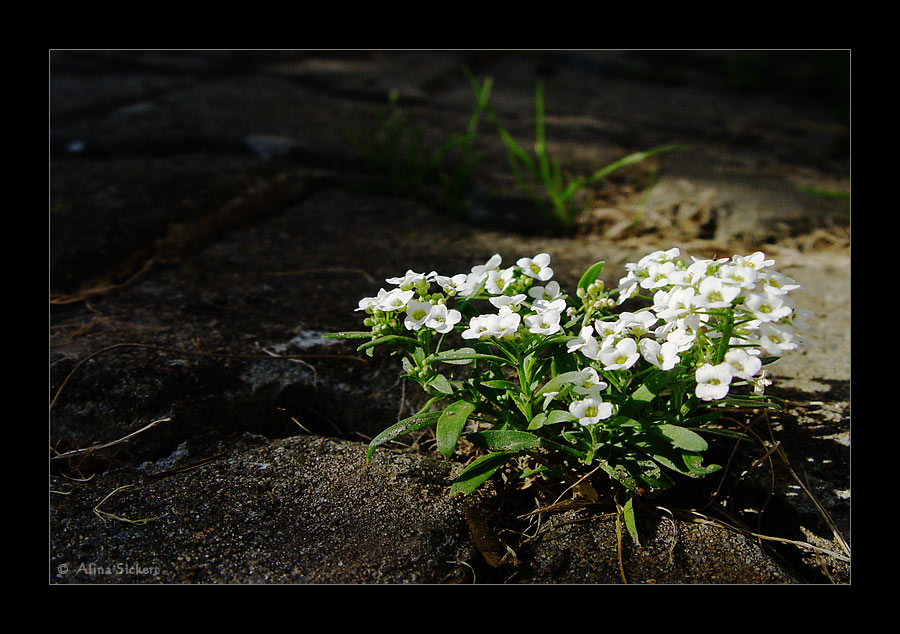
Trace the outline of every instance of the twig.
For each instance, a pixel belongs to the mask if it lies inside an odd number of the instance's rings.
[[[156,261],[154,258],[149,258],[141,267],[141,268],[121,283],[98,286],[82,291],[72,295],[51,295],[50,303],[60,305],[74,303],[121,289],[131,284],[148,271]]]
[[[135,436],[163,422],[171,421],[171,418],[164,418],[153,421],[142,428],[116,440],[80,449],[68,451],[51,457],[50,460],[57,460],[90,453],[116,445],[126,441]]]
[[[450,560],[445,563],[462,565],[468,567],[473,575],[472,584],[476,584],[476,576],[475,569],[468,563],[461,560],[458,559],[454,560]],[[449,573],[445,579],[450,576]]]
[[[312,371],[313,375],[313,385],[315,389],[317,386],[317,372],[314,366],[306,362],[301,359],[296,359],[292,358],[291,361],[298,363],[306,367]],[[263,348],[262,351],[268,355],[273,358],[283,358],[283,356]]]
[[[560,493],[556,500],[552,506],[559,502],[560,500],[567,492],[575,487],[583,481],[593,475],[593,474],[602,467],[599,464],[597,467],[580,478]]]
[[[850,560],[849,556],[838,552],[828,550],[805,542],[772,536],[763,535],[722,522],[693,511],[687,511],[693,517],[693,521],[713,525],[764,540],[790,544],[800,548],[809,550],[824,554],[842,561],[849,562]]]
[[[616,499],[616,511],[615,526],[617,542],[617,550],[619,570],[624,584],[628,584],[627,578],[625,574],[623,562],[623,544],[621,527],[620,523],[622,518],[623,510]]]
[[[158,519],[157,517],[153,516],[136,520],[134,520],[103,511],[98,508],[113,495],[119,491],[134,486],[133,484],[128,484],[116,488],[106,496],[96,505],[92,509],[95,514],[102,520],[112,519],[123,522],[138,525],[142,525]]]
[[[850,548],[843,536],[828,513],[803,481],[802,481],[788,462],[784,451],[779,445],[779,456],[782,460],[793,478],[812,502],[832,532],[833,535],[847,556],[846,562],[850,560]]]

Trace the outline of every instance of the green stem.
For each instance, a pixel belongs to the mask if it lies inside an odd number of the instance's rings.
[[[729,348],[729,343],[734,326],[734,315],[732,310],[729,310],[724,313],[725,322],[714,360],[716,365],[720,364],[723,360],[726,353]]]

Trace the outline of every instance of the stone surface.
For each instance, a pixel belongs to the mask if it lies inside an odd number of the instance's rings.
[[[56,527],[50,577],[61,583],[425,583],[460,582],[466,578],[474,550],[463,537],[467,530],[460,499],[450,500],[443,482],[450,476],[451,464],[406,454],[381,452],[365,465],[365,445],[303,435],[274,442],[245,434],[235,442],[212,444],[214,460],[196,467],[191,464],[210,456],[181,446],[175,460],[147,463],[140,468],[109,471],[88,484],[78,487],[56,477],[53,482],[55,500],[51,521]]]
[[[258,52],[61,51],[50,54],[50,521],[51,583],[503,583],[619,583],[617,539],[612,521],[586,519],[610,511],[607,507],[546,515],[546,525],[560,527],[528,542],[518,538],[538,498],[501,487],[484,497],[485,512],[445,495],[460,460],[437,460],[428,434],[379,451],[368,468],[359,459],[367,441],[422,400],[398,380],[398,363],[388,355],[360,358],[350,344],[321,338],[322,332],[359,328],[356,302],[405,269],[460,272],[500,251],[507,259],[549,251],[561,285],[572,288],[586,266],[604,259],[603,280],[615,285],[627,262],[673,244],[698,257],[763,249],[804,288],[797,301],[814,312],[807,349],[774,365],[772,392],[787,399],[784,413],[751,420],[754,431],[786,449],[756,465],[766,449],[717,443],[709,451],[731,467],[725,480],[743,522],[783,540],[758,543],[749,535],[644,512],[644,551],[623,544],[625,578],[630,582],[705,583],[848,582],[850,569],[834,530],[849,541],[850,295],[849,201],[810,192],[849,189],[848,117],[842,112],[841,55],[817,60],[804,56],[672,55],[666,58],[635,52]],[[616,175],[586,193],[584,215],[575,236],[550,235],[514,185],[500,141],[484,121],[475,145],[481,156],[468,215],[450,219],[434,190],[378,180],[352,136],[385,122],[391,93],[425,144],[463,130],[475,104],[462,65],[482,77],[493,76],[493,106],[523,147],[533,140],[534,84],[545,80],[550,148],[573,170],[587,172],[627,153],[673,142],[691,146]],[[688,486],[686,497],[657,501],[667,509],[702,507],[718,481]],[[117,574],[116,564],[143,566],[134,574]],[[151,474],[204,462],[155,480]],[[72,572],[92,563],[106,573]]]

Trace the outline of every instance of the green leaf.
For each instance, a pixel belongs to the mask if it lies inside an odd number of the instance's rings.
[[[447,459],[453,454],[460,435],[470,414],[474,411],[475,405],[467,401],[460,400],[447,407],[441,414],[437,422],[436,429],[437,446],[442,455]]]
[[[509,381],[503,380],[488,380],[486,381],[482,381],[482,384],[493,389],[522,391],[519,385]]]
[[[635,390],[620,410],[622,414],[633,417],[638,415],[642,411],[650,404],[675,377],[676,373],[672,371],[654,370],[648,375],[643,384]]]
[[[433,389],[443,394],[452,395],[453,393],[453,388],[449,380],[444,375],[438,374],[433,377],[426,382],[425,387]]]
[[[698,434],[686,428],[668,424],[660,424],[656,428],[663,436],[670,440],[675,447],[689,451],[696,452],[700,452],[705,451],[708,447],[707,442]]]
[[[576,437],[574,445],[567,442],[558,442],[545,438],[541,440],[542,446],[557,452],[568,454],[577,459],[582,460],[590,449],[589,445],[583,441],[579,441]],[[562,437],[568,441],[572,439],[563,432]]]
[[[392,441],[401,436],[410,433],[426,428],[436,423],[441,414],[437,411],[417,414],[402,420],[389,427],[376,436],[369,444],[366,456],[366,462],[370,459],[376,447]]]
[[[678,424],[683,427],[695,427],[704,426],[718,419],[722,416],[722,412],[708,412],[703,414],[697,415],[683,420]]]
[[[702,467],[702,456],[698,453],[685,450],[672,446],[668,440],[661,436],[654,438],[645,436],[640,438],[628,440],[629,444],[639,449],[659,464],[673,471],[692,478],[698,478],[719,469],[719,466]]]
[[[635,518],[633,502],[633,495],[628,494],[624,505],[622,509],[623,516],[626,528],[633,540],[636,546],[640,547]]]
[[[739,408],[762,409],[771,409],[777,411],[782,411],[781,406],[776,403],[766,400],[770,397],[759,397],[759,400],[747,396],[743,398],[729,397],[717,402],[709,407],[715,407],[719,409]]]
[[[602,261],[598,261],[586,270],[582,276],[576,288],[582,288],[586,290],[596,279],[599,275],[605,263]]]
[[[538,429],[544,425],[555,424],[577,420],[577,418],[569,412],[564,410],[552,410],[548,412],[541,412],[532,418],[528,426],[528,430]]]
[[[577,420],[577,417],[565,410],[553,410],[547,413],[547,418],[544,424],[556,424],[562,422],[568,422]]]
[[[742,441],[747,441],[752,442],[753,438],[748,434],[738,431],[729,429],[707,428],[703,432],[710,434]]]
[[[496,452],[478,458],[466,467],[455,480],[450,489],[451,496],[461,493],[466,495],[471,493],[487,480],[517,452],[509,451]]]
[[[559,391],[564,386],[572,385],[576,381],[580,379],[583,371],[578,370],[574,371],[565,372],[549,380],[535,395],[537,398],[547,392]]]
[[[340,332],[329,333],[322,335],[324,338],[347,339],[366,339],[371,338],[372,334],[371,331],[342,331]]]
[[[674,482],[660,467],[653,459],[646,459],[644,460],[635,460],[635,463],[640,466],[640,471],[636,475],[641,480],[649,486],[649,493],[664,490],[674,486]]]
[[[456,350],[445,351],[432,356],[430,360],[438,360],[448,364],[461,365],[465,365],[471,363],[473,359],[469,355],[477,354],[473,348],[461,348]]]
[[[433,361],[440,361],[446,363],[464,364],[476,359],[490,360],[503,363],[507,363],[507,359],[493,355],[478,353],[472,349],[468,348],[463,348],[457,350],[447,351],[433,355],[429,358]]]
[[[385,335],[387,336],[380,337],[361,345],[357,349],[357,351],[362,351],[377,346],[389,343],[401,342],[410,343],[417,345],[419,344],[418,340],[398,335]]]
[[[720,465],[713,464],[706,466],[702,465],[703,458],[699,454],[685,453],[683,456],[683,460],[689,471],[694,477],[701,477],[715,472],[721,469]]]
[[[634,477],[625,466],[616,463],[615,459],[609,460],[598,459],[599,466],[613,479],[622,484],[629,491],[636,491],[638,486]]]
[[[640,422],[632,418],[624,416],[618,415],[607,420],[607,425],[611,427],[634,427],[640,429],[642,426]]]
[[[665,152],[682,149],[688,149],[684,145],[667,145],[652,150],[641,152],[636,152],[610,164],[592,174],[585,184],[590,184],[622,168],[639,162],[658,154]]]
[[[541,428],[545,423],[547,419],[547,414],[544,412],[540,412],[532,418],[527,427],[528,430],[535,430]]]
[[[532,449],[540,446],[540,437],[525,431],[513,430],[487,430],[474,433],[468,436],[476,445],[493,452],[502,451],[520,451],[526,449]]]

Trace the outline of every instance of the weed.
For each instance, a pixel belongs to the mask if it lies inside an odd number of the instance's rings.
[[[534,157],[525,151],[502,125],[493,109],[488,109],[488,115],[498,132],[507,149],[507,156],[514,175],[521,189],[543,212],[552,227],[561,232],[570,232],[576,224],[580,210],[575,206],[576,194],[583,189],[621,169],[635,164],[662,153],[685,148],[679,145],[668,145],[647,151],[633,153],[602,168],[587,176],[575,176],[563,171],[559,158],[549,156],[546,144],[545,106],[543,82],[538,81],[535,93],[535,130]]]

